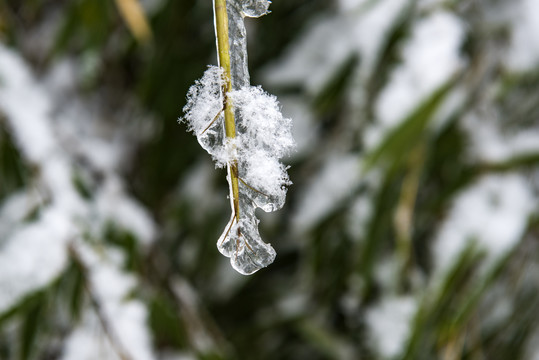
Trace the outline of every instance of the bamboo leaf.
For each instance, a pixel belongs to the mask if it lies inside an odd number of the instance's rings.
[[[394,129],[388,134],[378,147],[366,156],[364,168],[368,171],[376,164],[383,162],[389,163],[391,167],[398,167],[403,161],[409,152],[420,140],[423,135],[427,125],[433,117],[447,94],[453,86],[456,79],[453,78],[438,89],[426,100],[421,104]]]
[[[30,359],[35,350],[36,340],[40,332],[41,324],[43,324],[44,310],[46,300],[46,290],[37,294],[39,295],[35,297],[26,305],[28,306],[22,320],[21,333],[20,360],[25,360]]]
[[[337,70],[335,74],[331,79],[321,90],[315,97],[313,102],[313,106],[320,114],[324,114],[333,111],[338,105],[350,82],[353,78],[353,73],[359,63],[359,59],[357,55],[352,55],[344,61]]]

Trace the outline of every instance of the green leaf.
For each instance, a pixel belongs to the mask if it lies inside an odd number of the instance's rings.
[[[156,296],[151,302],[149,306],[150,313],[149,322],[154,337],[154,341],[158,347],[171,347],[179,349],[188,346],[187,334],[180,324],[182,323],[175,310],[174,306],[166,297]]]
[[[44,310],[46,303],[46,291],[41,292],[29,302],[27,304],[27,308],[22,320],[21,333],[20,360],[26,360],[31,358],[31,356],[35,350],[36,342],[41,324],[45,323],[43,320],[45,314]]]
[[[347,88],[353,76],[351,75],[357,66],[359,59],[357,55],[353,54],[342,63],[335,73],[335,74],[314,98],[313,104],[316,111],[321,114],[325,114],[330,112],[336,108],[340,103]]]
[[[69,296],[69,302],[70,314],[75,321],[79,320],[81,315],[84,302],[85,286],[85,281],[83,272],[77,266],[73,265],[68,273],[71,278],[71,290]]]
[[[10,133],[5,128],[4,121],[0,113],[0,202],[10,194],[24,186],[30,173],[30,169],[24,161],[18,149],[15,145]]]
[[[138,242],[133,233],[125,229],[120,228],[114,224],[110,223],[108,226],[104,237],[107,242],[121,248],[126,253],[126,260],[124,266],[125,269],[129,271],[142,271],[144,264]]]
[[[395,128],[388,134],[378,147],[366,156],[364,167],[366,171],[370,170],[374,165],[383,162],[389,163],[391,168],[395,168],[399,166],[413,147],[420,141],[424,135],[426,127],[435,114],[447,94],[454,84],[456,79],[453,78],[439,88],[425,101],[421,104]]]
[[[366,119],[373,119],[373,107],[380,92],[387,83],[390,75],[393,68],[401,62],[401,43],[409,37],[410,28],[413,23],[417,0],[412,0],[395,20],[383,41],[372,71],[366,85]]]
[[[459,323],[462,327],[462,322],[454,322],[459,315],[464,313],[458,309],[464,310],[468,304],[468,296],[477,288],[477,284],[474,280],[481,260],[484,254],[478,250],[473,240],[443,277],[441,285],[425,294],[415,317],[406,349],[403,353],[403,360],[425,360],[436,358],[437,348],[449,341],[462,329],[455,327]]]

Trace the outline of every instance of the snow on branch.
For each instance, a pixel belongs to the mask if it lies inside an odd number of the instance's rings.
[[[243,20],[245,16],[258,17],[267,13],[270,1],[260,0],[231,0],[226,3],[227,14],[223,14],[222,5],[225,1],[216,1],[216,32],[218,39],[219,61],[220,67],[210,66],[201,79],[195,82],[188,92],[184,120],[188,125],[188,129],[194,133],[202,147],[210,154],[218,167],[227,166],[232,212],[231,218],[217,244],[218,248],[225,256],[230,257],[232,266],[241,274],[250,274],[272,263],[276,255],[274,249],[260,238],[258,227],[259,220],[255,216],[256,207],[268,212],[278,210],[284,205],[287,187],[290,183],[286,166],[279,161],[296,147],[291,134],[291,120],[283,117],[277,99],[259,87],[251,86],[247,69],[246,32]]]

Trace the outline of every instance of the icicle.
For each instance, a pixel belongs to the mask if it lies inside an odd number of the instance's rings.
[[[244,17],[258,17],[267,13],[270,1],[264,0],[227,0],[232,89],[226,95],[226,99],[234,105],[235,131],[234,137],[226,137],[223,111],[224,97],[221,90],[227,87],[222,68],[209,67],[204,76],[189,89],[187,106],[183,109],[189,125],[189,130],[194,132],[200,144],[213,158],[217,166],[222,167],[228,165],[229,172],[227,178],[230,188],[230,197],[232,212],[231,218],[217,242],[217,247],[222,254],[230,258],[233,268],[242,274],[251,274],[273,262],[276,254],[271,245],[263,242],[258,231],[259,220],[255,216],[256,207],[268,212],[278,210],[285,204],[286,186],[291,183],[286,172],[287,168],[279,160],[294,148],[295,143],[291,135],[291,120],[282,117],[278,103],[275,97],[264,92],[261,88],[250,85],[247,63],[246,33]],[[234,181],[238,184],[237,200],[240,206],[235,208]]]
[[[271,2],[266,0],[227,0],[227,8],[229,23],[229,38],[231,58],[231,62],[232,86],[235,91],[251,84],[248,70],[247,49],[247,39],[246,30],[244,22],[244,17],[259,17],[268,13],[268,9]]]

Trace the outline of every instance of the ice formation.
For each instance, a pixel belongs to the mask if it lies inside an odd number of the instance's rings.
[[[233,268],[242,274],[251,274],[272,263],[276,255],[271,245],[263,242],[258,231],[258,220],[255,215],[256,207],[268,212],[278,210],[285,204],[286,186],[290,184],[286,166],[281,163],[280,159],[291,151],[295,145],[291,132],[291,120],[283,117],[278,103],[275,97],[266,93],[259,87],[251,86],[247,66],[246,33],[243,17],[258,17],[267,13],[270,2],[265,0],[232,0],[227,2],[231,64],[231,91],[226,94],[221,93],[225,81],[223,69],[211,65],[201,79],[192,86],[187,96],[187,104],[184,109],[185,117],[188,127],[197,137],[200,144],[212,157],[218,167],[228,166],[228,178],[232,211],[232,216],[217,244],[219,251],[226,256],[230,257]],[[223,106],[225,98],[233,104],[236,130],[236,138],[230,138],[225,136],[224,111]],[[235,211],[232,176],[238,178],[239,196],[239,211]]]

